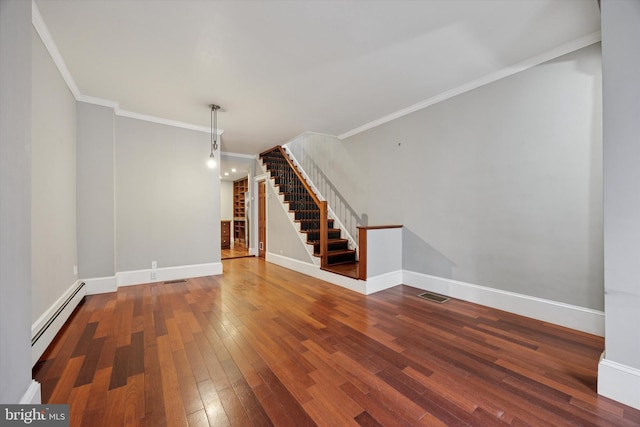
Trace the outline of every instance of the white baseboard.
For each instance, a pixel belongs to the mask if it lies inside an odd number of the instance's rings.
[[[86,288],[81,281],[77,281],[72,285],[57,300],[31,325],[31,338],[36,341],[32,343],[32,367],[44,352],[82,299],[86,293]],[[38,333],[41,336],[37,337]]]
[[[19,404],[26,405],[32,405],[41,404],[41,387],[39,382],[32,379],[32,380],[27,390],[20,399]]]
[[[104,293],[115,292],[117,289],[117,282],[115,276],[108,277],[104,277],[85,279],[84,281],[86,285],[87,291],[86,290],[87,295],[91,295]]]
[[[221,262],[214,263],[169,267],[153,269],[138,270],[121,272],[116,272],[116,281],[117,287],[174,280],[214,275],[220,275],[223,271]],[[156,277],[152,277],[154,273]]]
[[[640,410],[640,370],[603,358],[602,358],[598,366],[598,394],[599,394]]]
[[[398,270],[396,271],[387,273],[376,276],[371,278],[367,278],[366,283],[366,293],[367,295],[387,289],[398,285],[403,283],[403,270]]]
[[[362,294],[366,294],[366,282],[343,276],[320,269],[317,265],[297,260],[280,255],[267,252],[265,257],[265,261],[273,263],[309,276],[337,285]]]
[[[403,283],[407,285],[490,307],[525,316],[599,336],[604,336],[604,312],[563,303],[491,288],[405,270],[403,274]]]

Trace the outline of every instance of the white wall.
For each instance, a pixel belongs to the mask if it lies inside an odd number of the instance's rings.
[[[31,240],[30,236],[31,218],[31,83],[31,2],[24,1],[0,0],[0,225],[0,403],[5,404],[19,403],[31,385],[31,346],[30,342],[31,310]]]
[[[208,169],[204,160],[209,150],[209,142],[207,133],[188,130],[130,118],[117,116],[115,122],[116,263],[116,272],[149,269],[152,261],[157,261],[159,268],[220,262],[220,184],[218,171]]]
[[[331,181],[332,190],[349,203],[351,210],[367,225],[403,224],[403,270],[416,272],[599,310],[603,308],[601,79],[600,45],[596,44],[447,100],[341,141],[322,137],[312,138],[301,147],[288,145],[302,164],[308,157]]]
[[[32,322],[37,319],[54,304],[65,291],[74,285],[77,279],[73,269],[77,265],[76,226],[76,105],[75,100],[36,32],[32,28],[32,77],[33,81],[32,102],[32,193],[31,197],[32,281]]]

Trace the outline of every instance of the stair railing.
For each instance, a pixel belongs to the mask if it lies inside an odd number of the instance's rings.
[[[344,237],[348,240],[350,248],[358,250],[359,245],[357,240],[353,236],[357,235],[358,226],[367,225],[355,212],[351,207],[339,194],[333,185],[322,172],[315,163],[311,162],[311,164],[316,170],[315,176],[321,178],[321,184],[324,184],[325,192],[319,190],[314,181],[306,171],[289,147],[285,145],[283,148],[288,157],[292,162],[315,194],[317,194],[320,200],[327,201],[328,216],[333,218],[335,222],[344,234]],[[323,195],[328,193],[330,198],[332,194],[337,209],[341,209],[342,216],[334,211],[329,202]],[[344,222],[349,223],[351,227],[347,227]]]
[[[297,167],[293,163],[281,145],[274,148],[262,153],[261,156],[273,151],[278,150],[282,156],[287,162],[291,171],[297,178],[304,188],[306,193],[310,196],[313,201],[318,208],[320,213],[319,224],[319,244],[321,267],[326,267],[328,263],[328,225],[327,202],[319,199],[318,197],[301,174]]]

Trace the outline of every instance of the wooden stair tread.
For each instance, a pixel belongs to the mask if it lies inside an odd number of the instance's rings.
[[[309,229],[307,230],[301,230],[301,232],[308,233],[319,233],[320,231],[320,229]],[[327,231],[330,232],[338,232],[342,231],[340,229],[332,228],[328,228]]]
[[[290,173],[293,166],[283,155],[285,155],[281,148],[277,147],[271,151],[262,153],[260,157],[278,189],[279,193],[284,197],[284,202],[289,204],[289,212],[294,214],[293,222],[300,225],[299,233],[306,233],[306,243],[313,246],[313,256],[319,256],[320,235],[321,229],[317,228],[306,228],[320,225],[320,207],[313,199],[310,189],[298,174],[298,179]],[[356,256],[358,251],[348,248],[348,240],[341,237],[342,230],[334,227],[334,219],[327,218],[326,260],[327,266],[323,267],[324,270],[358,279],[357,261]]]
[[[329,243],[348,242],[348,239],[340,238],[330,238],[326,240]],[[309,244],[313,244],[318,243],[320,242],[317,240],[310,240],[305,243]]]
[[[356,251],[352,249],[341,249],[339,250],[330,250],[328,251],[328,255],[331,256],[347,254],[355,253]]]

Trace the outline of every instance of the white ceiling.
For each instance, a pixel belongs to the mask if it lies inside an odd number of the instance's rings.
[[[39,10],[81,94],[116,101],[123,110],[208,127],[210,123],[209,103],[222,105],[217,121],[224,132],[221,149],[226,152],[255,154],[307,131],[338,135],[595,32],[601,27],[597,0],[544,0],[304,1],[118,0],[35,0]]]

